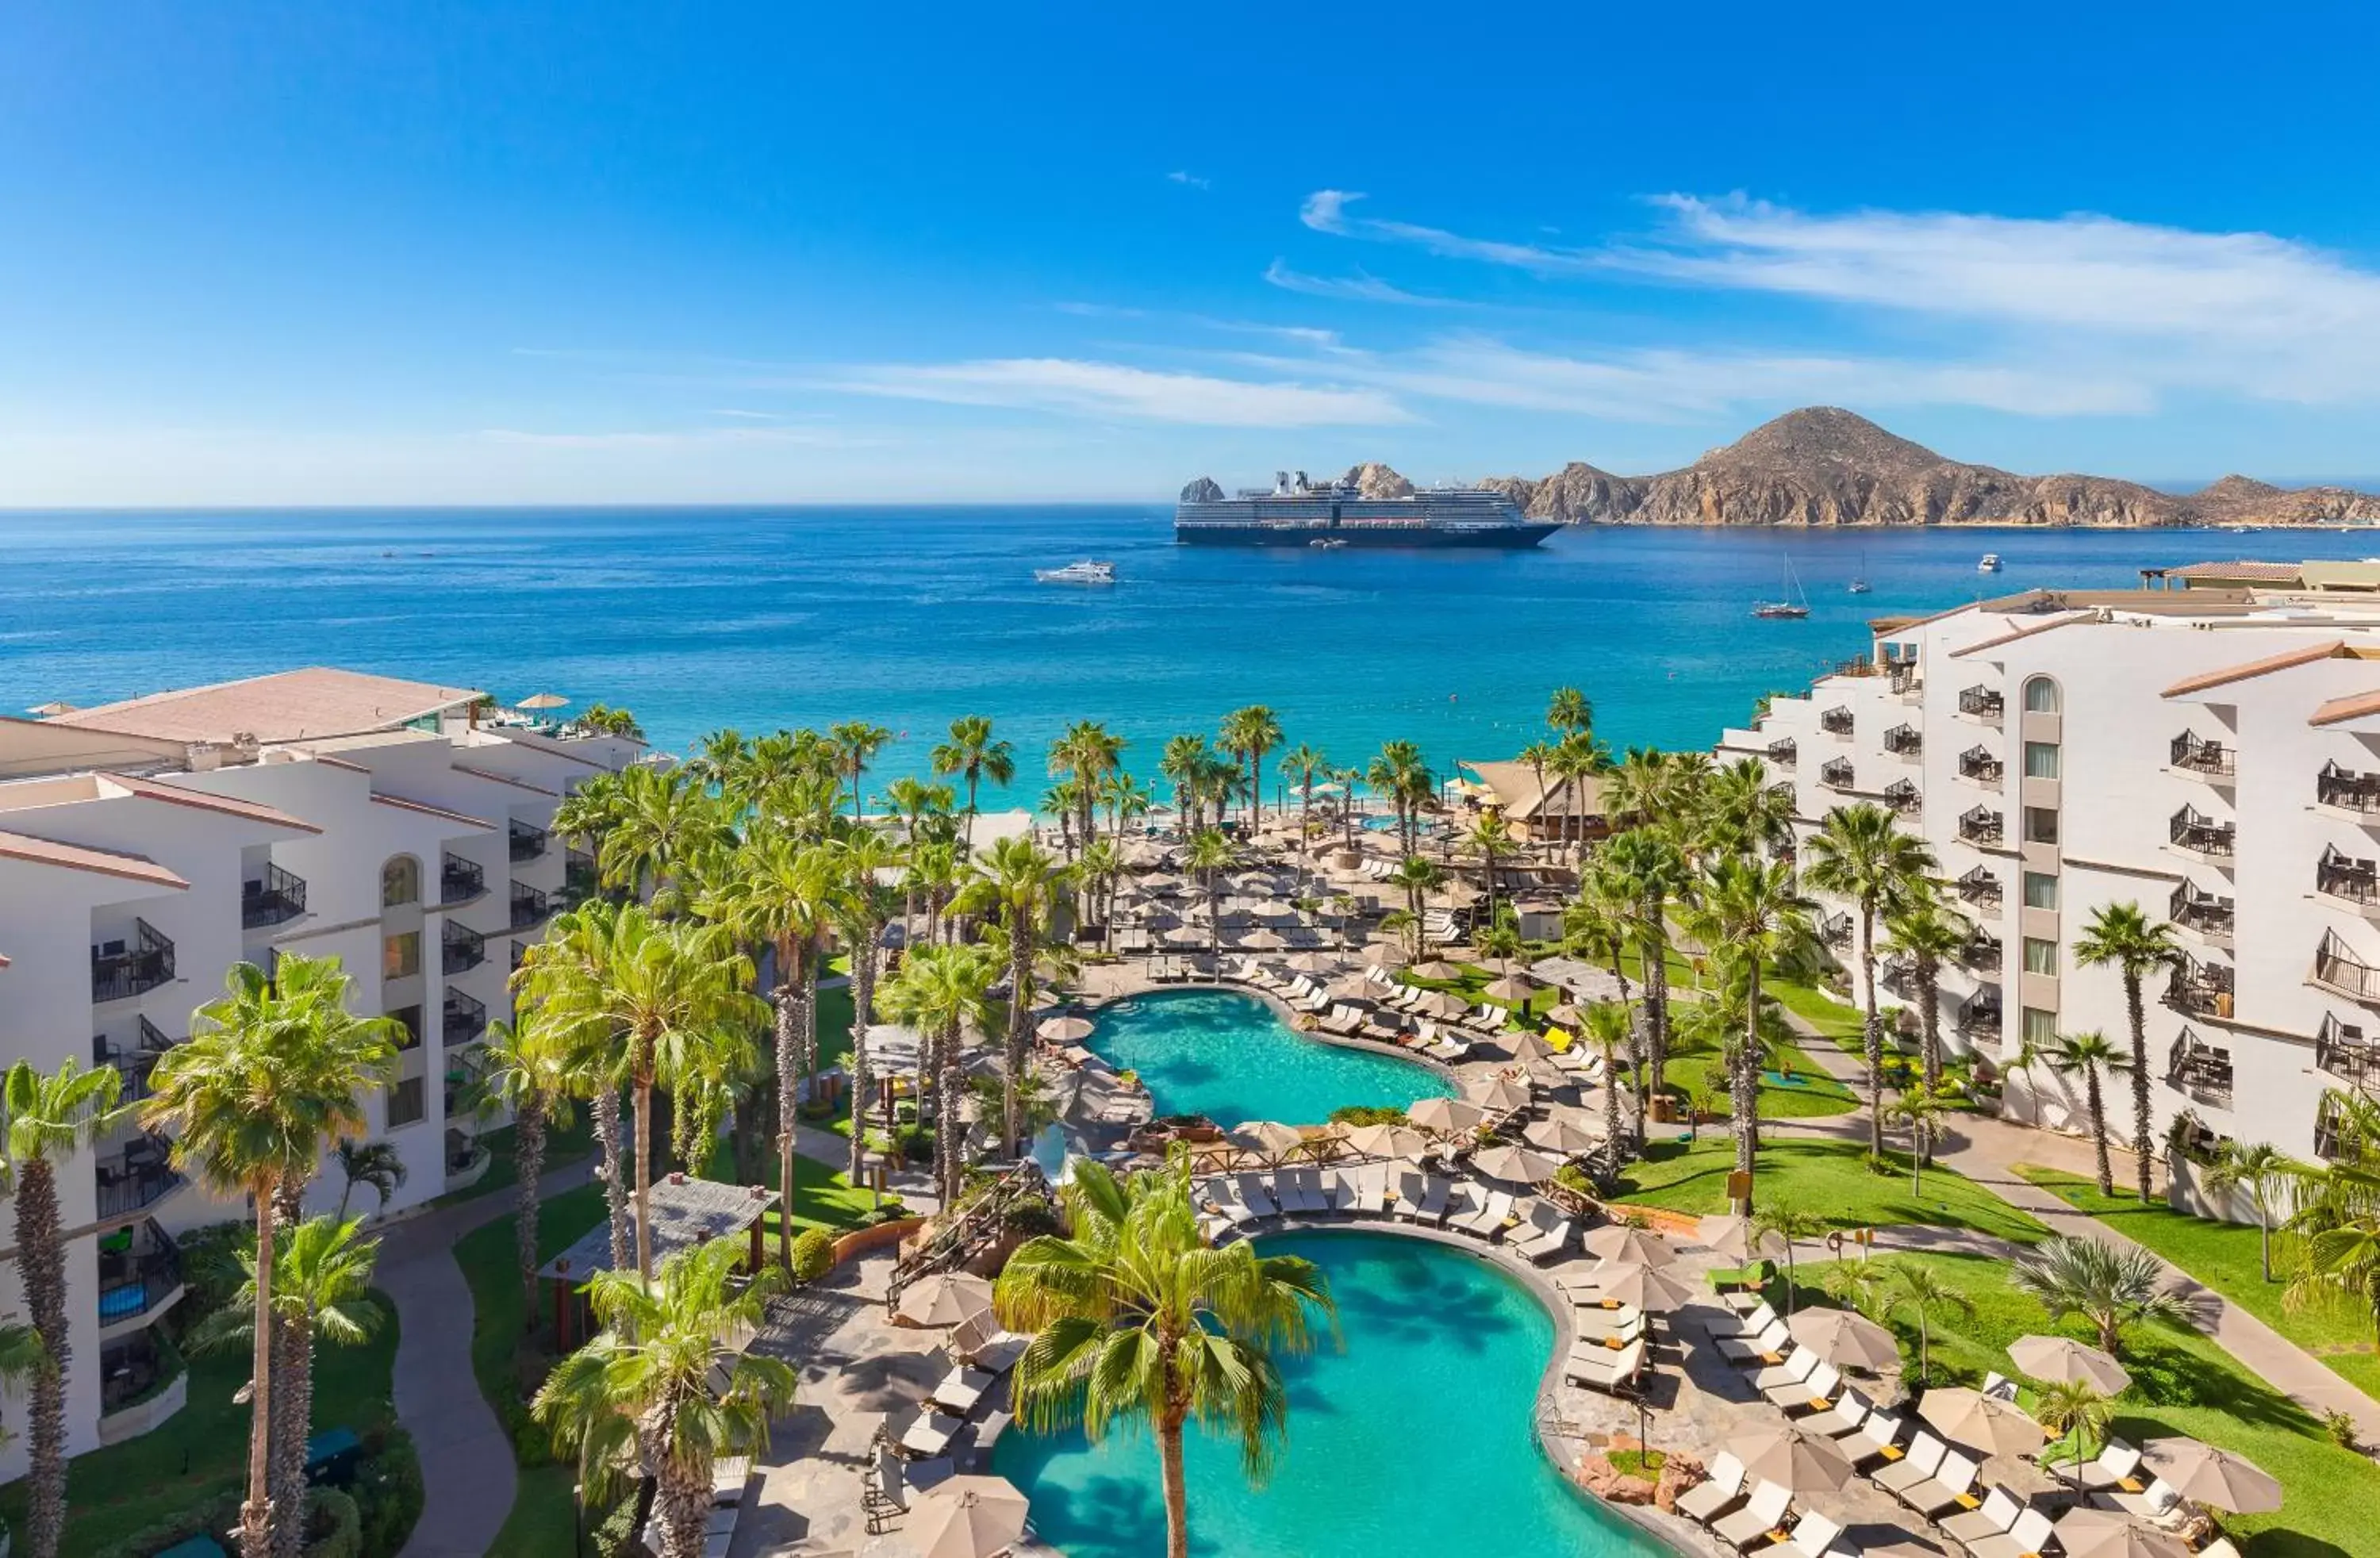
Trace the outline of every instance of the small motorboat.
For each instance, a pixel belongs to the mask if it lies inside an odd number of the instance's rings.
[[[1998,554],[1987,553],[1982,556],[1977,566],[1977,571],[1981,573],[1996,573],[2001,571],[2002,561]]]
[[[1093,585],[1111,585],[1116,582],[1115,567],[1112,562],[1088,559],[1073,562],[1061,567],[1034,570],[1037,581],[1046,583]]]

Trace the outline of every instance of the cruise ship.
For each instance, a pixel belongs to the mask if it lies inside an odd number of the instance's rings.
[[[1396,549],[1482,548],[1518,549],[1535,546],[1560,527],[1557,522],[1529,521],[1506,494],[1490,489],[1425,489],[1400,498],[1366,498],[1352,482],[1315,481],[1300,471],[1279,473],[1271,489],[1245,489],[1228,498],[1213,481],[1202,478],[1184,489],[1175,517],[1175,540],[1182,544],[1235,546]]]

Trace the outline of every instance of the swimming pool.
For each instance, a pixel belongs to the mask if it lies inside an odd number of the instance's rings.
[[[1553,1321],[1522,1284],[1477,1255],[1415,1238],[1357,1231],[1279,1235],[1260,1241],[1265,1253],[1301,1254],[1322,1266],[1339,1308],[1343,1353],[1323,1341],[1313,1355],[1281,1360],[1291,1400],[1288,1448],[1262,1491],[1248,1488],[1234,1442],[1194,1429],[1185,1450],[1192,1552],[1256,1558],[1362,1552],[1367,1558],[1439,1558],[1454,1552],[1497,1553],[1504,1558],[1656,1558],[1668,1549],[1565,1482],[1535,1443],[1534,1404],[1553,1343]],[[1011,1430],[995,1451],[996,1469],[1030,1493],[1037,1534],[1073,1558],[1142,1558],[1163,1550],[1164,1526],[1156,1447],[1147,1433],[1116,1431],[1094,1447],[1078,1432],[1038,1437]]]
[[[1407,1107],[1424,1098],[1452,1095],[1457,1089],[1439,1072],[1415,1061],[1323,1042],[1290,1029],[1270,1005],[1254,997],[1226,991],[1193,990],[1145,994],[1101,1010],[1087,1045],[1112,1065],[1138,1073],[1160,1114],[1203,1114],[1227,1127],[1260,1119],[1311,1126],[1325,1123],[1333,1110],[1351,1105]]]

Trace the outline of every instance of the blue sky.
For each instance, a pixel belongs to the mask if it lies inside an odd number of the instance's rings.
[[[2237,469],[2295,479],[2380,472],[2380,135],[2359,75],[2380,30],[2368,7],[2100,6],[791,6],[18,3],[0,18],[0,505],[1169,497],[1192,474],[1234,481],[1381,457],[1423,480],[1547,470],[1573,458],[1628,472],[1670,468],[1795,404],[1843,403],[1961,458],[2181,481]]]

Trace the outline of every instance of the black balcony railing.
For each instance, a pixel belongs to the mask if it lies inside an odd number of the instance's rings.
[[[2228,1019],[2234,1015],[2234,971],[2227,966],[2203,963],[2185,956],[2174,968],[2164,997],[2165,1004],[2187,1015]]]
[[[517,972],[525,963],[528,948],[528,943],[517,939],[509,941],[509,972]]]
[[[111,1251],[103,1238],[98,1255],[98,1305],[100,1324],[104,1328],[142,1317],[165,1301],[183,1282],[177,1246],[152,1221],[127,1235],[117,1235],[125,1247]]]
[[[2380,865],[2370,859],[2355,858],[2328,845],[2315,865],[2315,892],[2362,906],[2380,905]]]
[[[600,890],[600,877],[597,860],[593,855],[575,848],[568,848],[565,853],[565,884],[566,892],[575,899],[583,899],[593,896]]]
[[[1914,780],[1903,778],[1887,785],[1882,792],[1882,797],[1886,805],[1897,813],[1906,816],[1917,815],[1922,807],[1922,795]]]
[[[2316,952],[2313,973],[2313,980],[2360,1001],[2380,1005],[2380,971],[2355,955],[2335,931],[2326,932]]]
[[[1795,766],[1797,760],[1797,742],[1791,738],[1782,738],[1770,743],[1767,749],[1768,761],[1777,766],[1790,770]]]
[[[449,986],[444,992],[442,1009],[442,1041],[449,1048],[476,1041],[486,1033],[488,1020],[486,1004]]]
[[[1854,925],[1852,916],[1846,911],[1822,918],[1816,924],[1816,932],[1820,941],[1829,946],[1847,946],[1852,939]]]
[[[1840,706],[1824,712],[1821,715],[1819,723],[1822,730],[1830,735],[1846,736],[1852,734],[1854,727],[1854,712],[1848,707]]]
[[[1855,782],[1855,768],[1849,759],[1831,759],[1821,766],[1819,777],[1820,784],[1831,788],[1845,790],[1852,788]]]
[[[2380,813],[2380,773],[2369,773],[2348,770],[2333,761],[2326,762],[2317,775],[2317,800],[2319,804],[2366,813]]]
[[[441,902],[449,905],[479,897],[485,892],[484,870],[478,863],[449,853],[443,856],[441,870]]]
[[[2167,1083],[2188,1092],[2198,1100],[2227,1108],[2231,1104],[2234,1089],[2234,1070],[2228,1049],[2207,1043],[2185,1025],[2168,1051]]]
[[[1970,904],[1980,906],[1996,906],[2001,901],[2003,890],[1999,878],[1986,867],[1977,866],[1959,877],[1953,885],[1961,897]]]
[[[2186,805],[2174,814],[2169,822],[2169,840],[2176,846],[2208,858],[2228,858],[2235,854],[2236,823],[2216,822]]]
[[[1985,985],[1978,989],[1961,1005],[1956,1021],[1960,1031],[1970,1038],[1997,1037],[2002,1030],[2003,1010],[2000,988],[1997,985]]]
[[[242,882],[242,916],[244,929],[256,929],[284,923],[306,913],[307,885],[304,880],[267,860],[260,880]]]
[[[1892,691],[1904,696],[1919,689],[1920,685],[1918,662],[1912,661],[1900,661],[1888,663],[1887,673]]]
[[[103,1418],[143,1403],[166,1387],[186,1368],[181,1357],[159,1327],[149,1327],[131,1333],[120,1340],[106,1344],[100,1352],[101,1411]]]
[[[1791,781],[1779,781],[1767,785],[1767,793],[1788,803],[1793,802],[1796,798],[1795,786]]]
[[[1921,754],[1923,743],[1922,733],[1915,726],[1904,724],[1888,729],[1882,739],[1886,752],[1898,756],[1913,757]]]
[[[176,975],[175,944],[144,920],[135,919],[133,934],[128,942],[110,942],[93,947],[91,971],[93,1002],[98,1003],[131,998],[175,980]]]
[[[547,831],[518,821],[509,821],[508,834],[510,859],[516,863],[533,860],[546,854],[550,836]]]
[[[515,881],[511,884],[509,930],[517,931],[529,929],[544,921],[553,912],[548,894]]]
[[[2169,749],[2171,766],[2204,775],[2228,776],[2236,772],[2236,750],[2218,742],[2203,739],[2192,732],[2184,731],[2174,737]]]
[[[1959,771],[1963,777],[1978,783],[1997,785],[2002,781],[2005,770],[2003,760],[1985,747],[1979,744],[1962,752],[1958,761]]]
[[[2168,902],[2168,919],[2204,935],[2228,939],[2232,933],[2234,923],[2234,907],[2232,898],[2200,893],[2192,884],[2185,882],[2177,886]]]
[[[1998,968],[2003,961],[2003,944],[1999,938],[1985,930],[1976,927],[1959,954],[1961,963],[1971,968]]]
[[[1878,967],[1878,983],[1888,992],[1905,1000],[1914,1000],[1917,994],[1916,979],[1913,964],[1905,958],[1886,958]]]
[[[2380,1088],[2380,1047],[2361,1025],[2346,1025],[2334,1014],[2326,1014],[2315,1038],[2314,1049],[2317,1069],[2364,1089]]]
[[[2003,812],[1980,805],[1963,813],[1959,820],[1958,828],[1961,838],[1971,844],[1997,846],[2003,841],[2005,831],[2005,821]]]
[[[185,1182],[168,1162],[168,1144],[159,1136],[145,1135],[133,1138],[113,1153],[95,1161],[97,1213],[103,1220],[122,1217],[152,1206]]]
[[[442,971],[448,975],[457,975],[476,968],[485,960],[487,937],[449,919],[442,928]]]
[[[1962,689],[1958,700],[1961,713],[1972,716],[1998,720],[2003,715],[2004,697],[2000,690],[1979,685]]]

